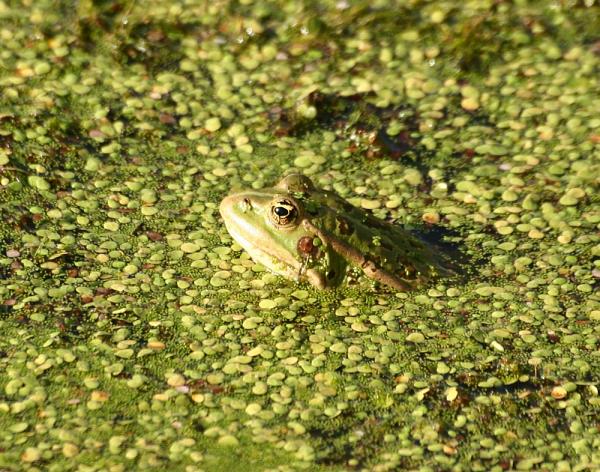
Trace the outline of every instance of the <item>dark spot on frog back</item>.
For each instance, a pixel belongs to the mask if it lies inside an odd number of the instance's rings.
[[[386,251],[389,252],[393,252],[394,250],[394,246],[389,239],[390,238],[384,237],[386,238],[381,238],[379,243],[382,248]]]
[[[370,227],[373,228],[385,231],[390,230],[392,225],[385,221],[379,219],[365,212],[365,216],[363,219],[364,223]]]
[[[354,228],[350,221],[346,218],[340,215],[337,215],[336,218],[337,228],[340,234],[345,235],[345,236],[353,234],[354,230]]]
[[[417,270],[413,264],[404,256],[399,256],[395,259],[397,260],[397,264],[395,272],[398,275],[402,278],[408,280],[413,280],[417,279],[418,275],[419,275]]]

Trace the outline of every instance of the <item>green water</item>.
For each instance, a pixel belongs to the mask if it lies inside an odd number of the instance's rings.
[[[579,471],[600,469],[599,277],[600,7],[594,0],[555,2],[359,2],[137,1],[0,1],[0,469],[4,471],[255,470]],[[467,281],[441,280],[418,291],[396,294],[366,282],[323,292],[279,278],[252,262],[228,236],[217,209],[221,198],[234,189],[266,186],[295,170],[382,218],[422,229],[442,227],[471,259]]]

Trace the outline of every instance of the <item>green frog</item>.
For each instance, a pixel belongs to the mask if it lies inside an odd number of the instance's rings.
[[[403,229],[379,219],[352,205],[333,192],[317,188],[309,178],[301,174],[292,174],[285,177],[272,188],[239,192],[225,197],[220,204],[220,212],[230,235],[248,252],[252,259],[278,274],[297,281],[306,281],[320,289],[335,287],[345,279],[349,267],[359,268],[368,277],[399,291],[407,291],[421,286],[435,278],[453,275],[454,271],[443,254]]]

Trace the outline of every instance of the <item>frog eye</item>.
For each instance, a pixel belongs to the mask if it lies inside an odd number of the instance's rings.
[[[272,202],[270,216],[272,222],[279,227],[286,227],[294,224],[298,216],[298,208],[290,199],[277,199]]]

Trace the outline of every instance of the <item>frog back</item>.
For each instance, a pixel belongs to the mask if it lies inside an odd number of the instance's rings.
[[[310,220],[312,230],[350,264],[361,269],[369,277],[399,290],[410,290],[425,284],[434,278],[453,275],[453,271],[449,262],[440,251],[398,226],[376,218],[363,210],[352,205],[333,192],[322,191],[311,194],[311,203],[317,207],[315,217]]]

